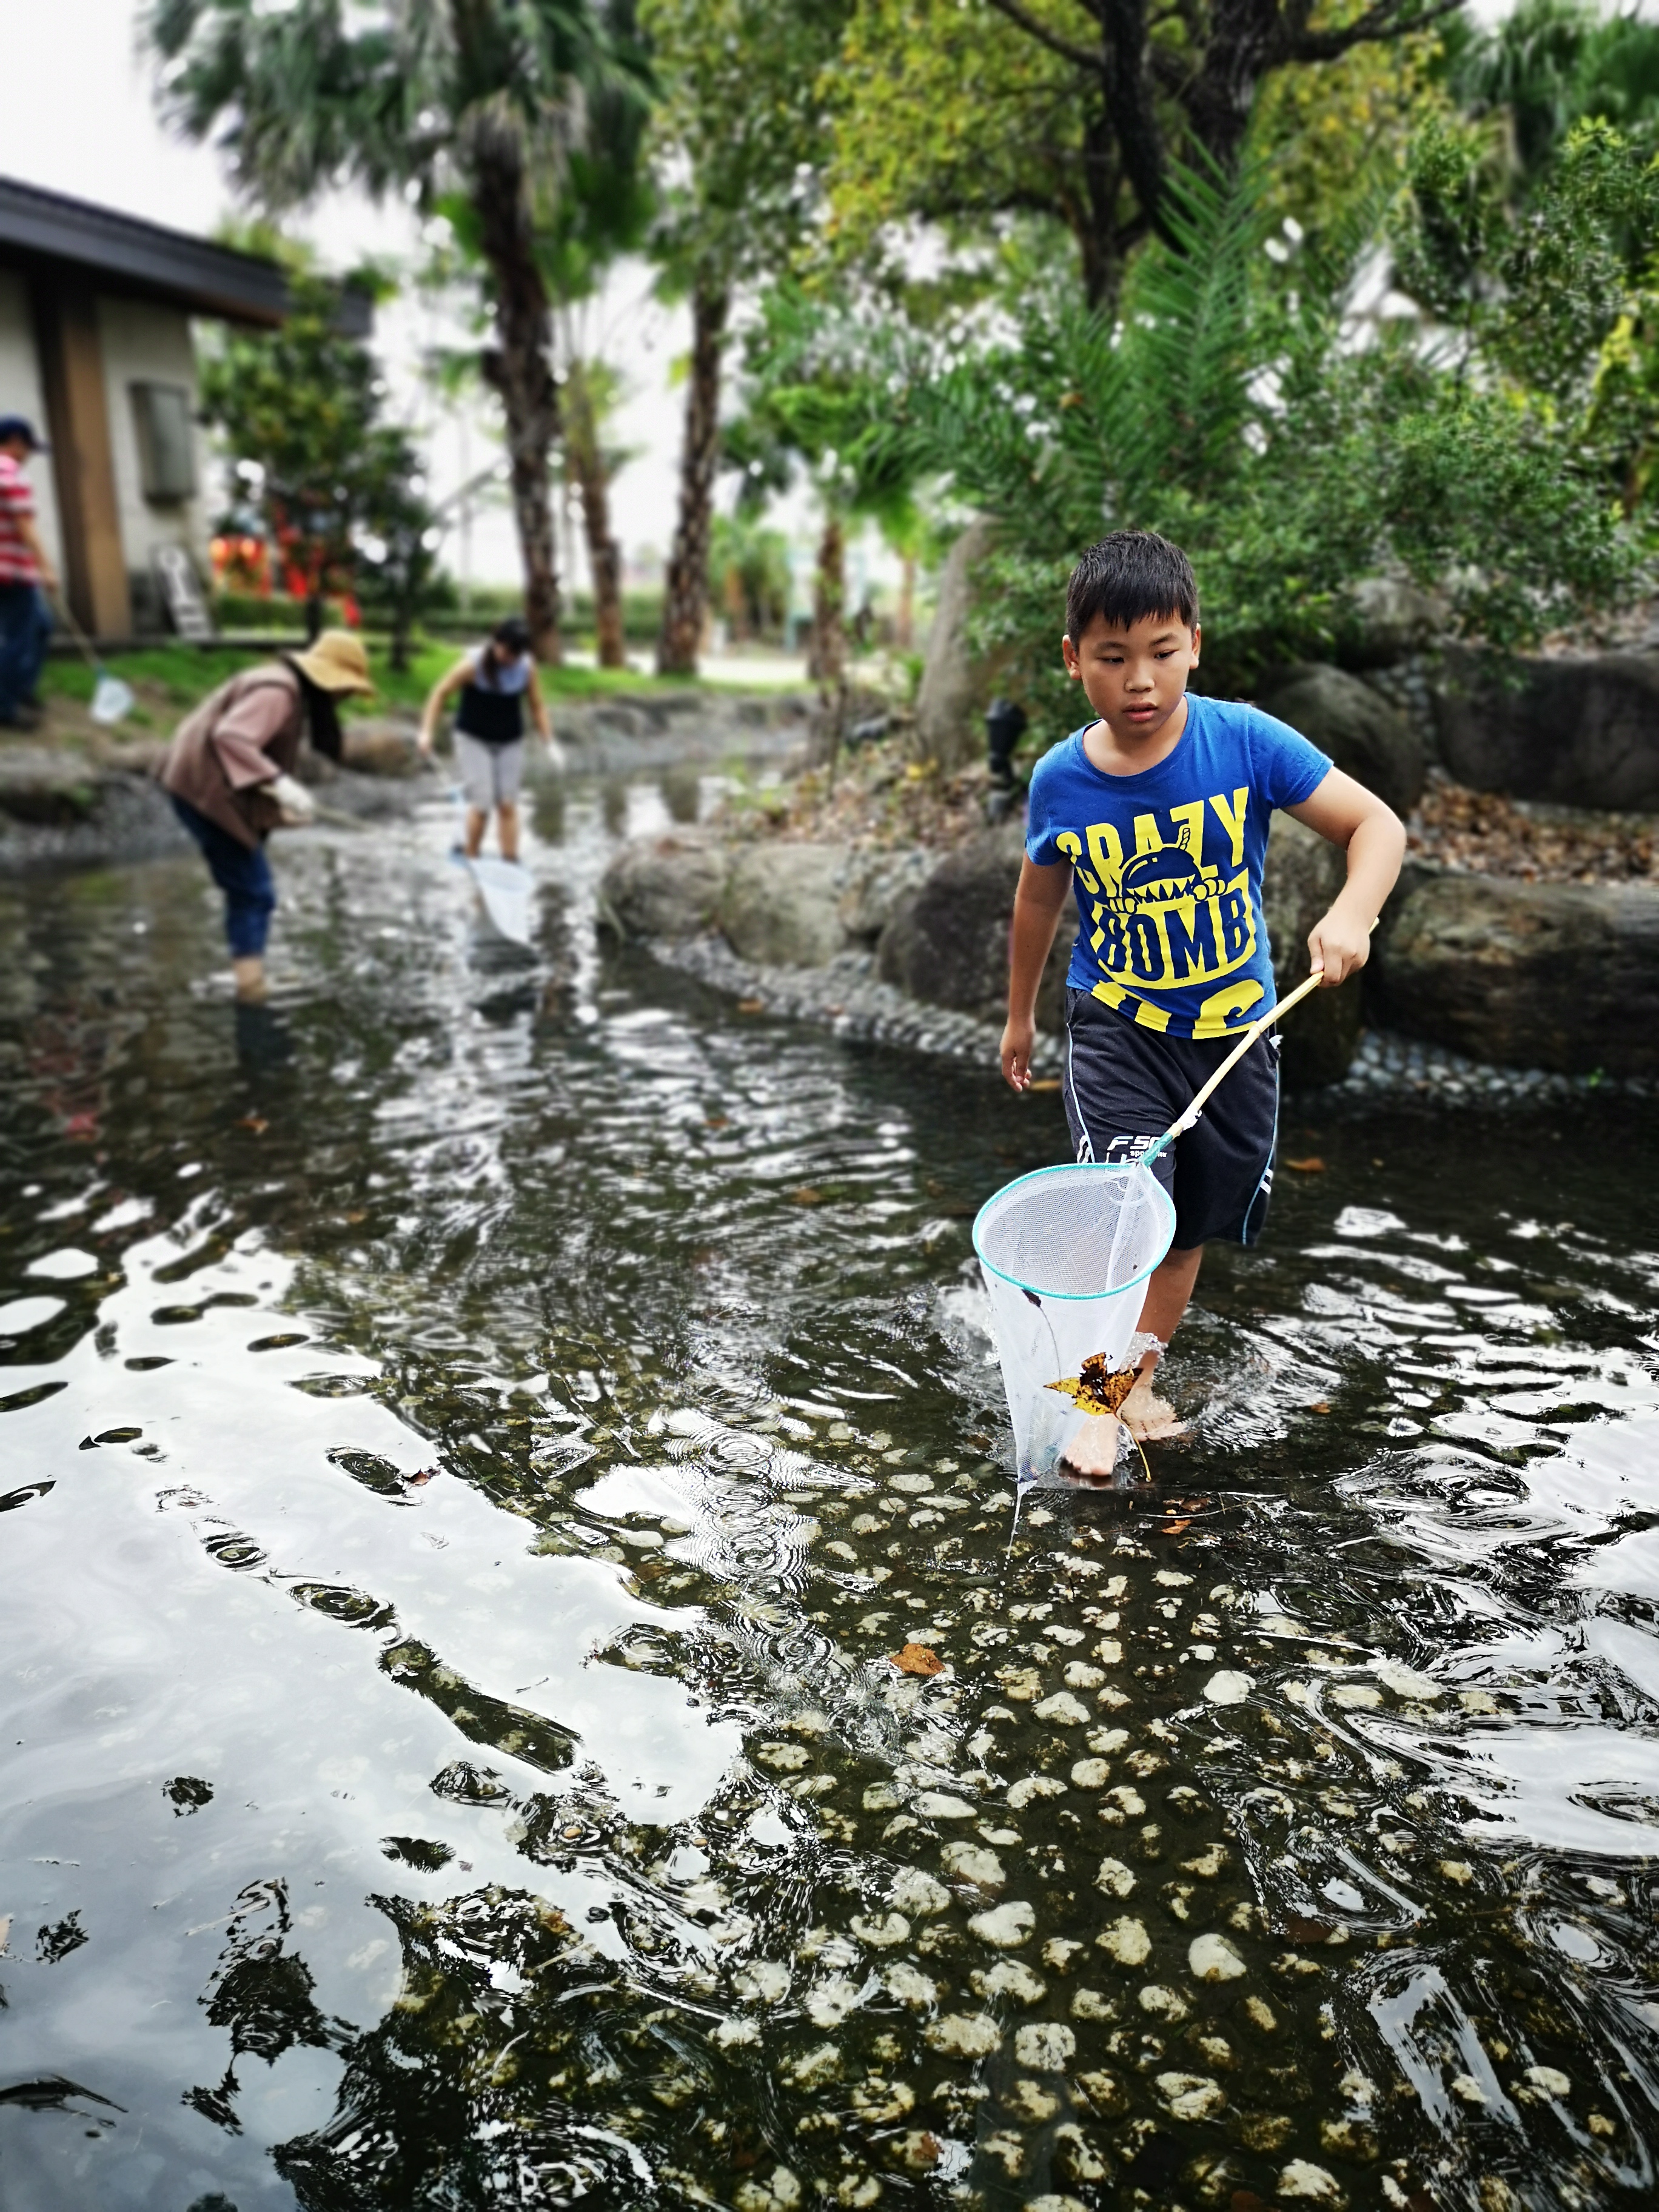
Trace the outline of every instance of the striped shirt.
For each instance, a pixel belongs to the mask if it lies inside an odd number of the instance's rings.
[[[10,453],[0,453],[0,586],[40,583],[40,567],[19,524],[33,520],[35,507],[31,487],[21,465]]]

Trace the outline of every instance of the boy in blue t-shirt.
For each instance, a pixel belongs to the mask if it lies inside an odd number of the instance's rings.
[[[1273,976],[1261,897],[1270,812],[1279,806],[1347,852],[1347,884],[1309,937],[1311,963],[1334,987],[1366,963],[1370,929],[1399,874],[1406,834],[1393,811],[1297,732],[1251,706],[1188,695],[1200,644],[1196,582],[1185,554],[1155,533],[1123,530],[1085,552],[1069,580],[1063,659],[1097,717],[1040,758],[1030,781],[1026,848],[1012,921],[1008,1018],[1000,1048],[1003,1075],[1017,1091],[1029,1088],[1036,991],[1068,890],[1074,888],[1082,923],[1067,975],[1067,1040],[1062,1090],[1076,1159],[1133,1161],[1175,1121],[1243,1031],[1274,1004]],[[1277,1127],[1279,1033],[1272,1030],[1219,1088],[1195,1124],[1152,1164],[1176,1208],[1173,1247],[1149,1280],[1140,1326],[1166,1348],[1188,1305],[1209,1237],[1255,1243],[1267,1207]],[[1066,1450],[1077,1473],[1108,1474],[1118,1452],[1118,1421],[1102,1415],[1088,1420]],[[1174,1413],[1149,1387],[1160,1351],[1151,1351],[1121,1413],[1140,1437],[1170,1433]]]

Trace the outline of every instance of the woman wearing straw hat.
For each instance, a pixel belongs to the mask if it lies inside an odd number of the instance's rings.
[[[198,844],[226,901],[226,927],[237,997],[255,1003],[265,996],[264,952],[276,895],[264,843],[271,828],[301,825],[313,818],[313,801],[293,772],[306,736],[316,751],[337,760],[342,746],[337,702],[346,695],[373,696],[367,653],[359,637],[338,629],[324,631],[308,649],[243,672],[216,690],[179,726],[159,775],[179,818]]]

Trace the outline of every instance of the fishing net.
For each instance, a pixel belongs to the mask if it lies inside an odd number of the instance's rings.
[[[1172,1203],[1150,1169],[1139,1163],[1128,1165],[1073,1164],[1041,1170],[1018,1179],[986,1201],[974,1224],[974,1242],[989,1295],[994,1328],[1015,1436],[1018,1477],[1022,1485],[1054,1474],[1069,1442],[1087,1418],[1115,1409],[1129,1386],[1124,1374],[1143,1305],[1147,1278],[1170,1247],[1175,1218]]]

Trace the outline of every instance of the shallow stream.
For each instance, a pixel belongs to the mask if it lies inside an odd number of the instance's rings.
[[[1570,1114],[1292,1113],[1267,1244],[1212,1256],[1169,1377],[1191,1435],[1154,1451],[1151,1494],[1028,1499],[1013,1536],[1006,1424],[969,1258],[971,1213],[1000,1182],[1064,1154],[1060,1107],[948,1062],[888,1055],[749,1014],[592,937],[592,887],[614,837],[698,805],[685,776],[544,797],[534,859],[546,884],[533,969],[480,938],[441,818],[286,844],[274,1004],[239,1016],[221,990],[216,906],[193,862],[0,886],[0,2203],[20,2212],[548,2206],[1262,2206],[1569,2207],[1652,2203],[1659,2142],[1659,1140],[1652,1108],[1595,1098]],[[945,1665],[907,1676],[889,1658],[910,1643]]]

